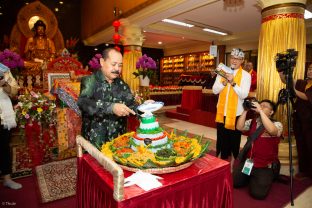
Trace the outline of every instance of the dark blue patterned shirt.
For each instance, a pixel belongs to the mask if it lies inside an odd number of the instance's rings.
[[[114,103],[122,103],[135,111],[137,107],[134,98],[128,85],[121,79],[117,78],[110,84],[105,78],[100,70],[89,76],[84,77],[81,81],[80,95],[77,103],[82,113],[82,136],[88,140],[99,149],[101,148],[102,144],[113,139],[126,132],[126,117],[120,117],[115,115],[112,110]]]

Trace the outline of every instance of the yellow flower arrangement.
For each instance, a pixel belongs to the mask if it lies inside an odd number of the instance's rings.
[[[188,137],[186,132],[182,135],[177,135],[174,130],[169,134],[165,132],[168,136],[168,144],[172,148],[158,150],[155,154],[150,150],[148,146],[141,145],[136,147],[137,151],[131,150],[132,138],[135,132],[132,132],[124,134],[107,143],[103,144],[101,151],[103,154],[116,162],[122,165],[142,169],[153,168],[178,166],[196,159],[204,155],[210,143],[208,142],[202,145],[200,137],[196,137],[192,138]]]
[[[48,124],[53,125],[56,123],[55,116],[56,110],[55,112],[56,107],[55,102],[49,99],[41,93],[37,92],[30,91],[30,92],[26,91],[26,93],[18,96],[18,103],[15,107],[16,116],[20,127],[24,128],[27,122],[31,121],[30,120],[34,121]]]

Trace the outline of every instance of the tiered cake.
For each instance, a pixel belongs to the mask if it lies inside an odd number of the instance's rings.
[[[140,125],[133,137],[132,140],[135,143],[131,145],[131,148],[135,151],[137,150],[136,146],[142,145],[147,146],[153,153],[157,152],[157,150],[169,147],[167,134],[163,131],[154,115],[149,115],[149,116],[141,118]]]

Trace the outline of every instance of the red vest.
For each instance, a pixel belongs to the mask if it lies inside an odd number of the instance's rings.
[[[260,135],[253,143],[247,155],[247,157],[252,159],[254,163],[254,167],[260,168],[262,167],[266,167],[274,161],[278,161],[278,145],[280,141],[280,137],[275,136],[267,137],[262,137],[262,133],[266,130],[263,130],[263,131]],[[256,130],[257,122],[256,124],[256,119],[252,119],[251,125],[250,132],[254,132]]]

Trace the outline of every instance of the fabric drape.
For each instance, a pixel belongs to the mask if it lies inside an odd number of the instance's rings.
[[[163,178],[161,181],[162,187],[151,190],[147,192],[141,189],[137,186],[133,186],[125,187],[125,198],[117,203],[113,198],[113,178],[92,156],[85,154],[80,158],[78,158],[77,199],[77,207],[110,207],[129,208],[133,207],[150,208],[165,208],[169,207],[176,208],[182,208],[186,207],[199,208],[205,207],[218,208],[222,207],[227,208],[233,207],[233,186],[229,163],[209,155],[199,159],[191,166],[178,172],[159,175]],[[133,173],[124,170],[124,174],[125,178]]]
[[[138,91],[139,89],[139,79],[134,77],[133,72],[136,71],[136,63],[138,59],[138,58],[142,56],[142,51],[132,50],[124,53],[123,59],[123,63],[122,78],[129,86],[132,92]]]
[[[277,102],[280,89],[287,87],[281,81],[277,71],[275,58],[276,54],[286,51],[288,49],[295,49],[298,53],[296,64],[296,66],[293,71],[293,77],[296,79],[304,77],[304,69],[306,53],[306,32],[304,18],[303,19],[304,8],[297,6],[288,6],[290,7],[275,8],[271,10],[265,11],[262,14],[262,22],[259,40],[258,65],[257,94],[257,100],[269,99]],[[286,105],[279,107],[276,113],[276,119],[281,121],[286,127],[287,123],[287,118]]]

